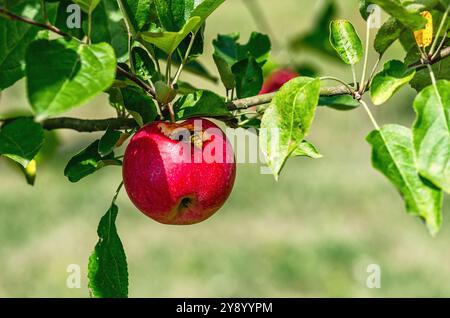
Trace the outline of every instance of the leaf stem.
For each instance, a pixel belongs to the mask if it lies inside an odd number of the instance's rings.
[[[167,85],[171,86],[170,85],[171,80],[171,76],[172,58],[172,54],[169,54],[167,59],[166,66],[166,77]]]
[[[429,64],[427,64],[427,68],[428,68],[431,80],[434,87],[437,87],[437,83],[435,75],[431,65]]]
[[[371,18],[372,14],[371,13],[367,19],[366,26],[366,34],[365,49],[365,53],[363,69],[362,76],[360,83],[360,91],[359,89],[360,94],[364,94],[365,84],[365,80],[368,63],[369,47],[370,38]]]
[[[87,44],[91,44],[91,40],[92,24],[92,12],[89,12],[88,17],[88,29],[87,40]]]
[[[371,111],[366,102],[362,100],[358,101],[362,104],[370,119],[376,130],[380,130],[380,128]]]
[[[429,53],[430,56],[433,56],[435,51],[438,39],[441,32],[444,26],[448,16],[450,9],[450,5],[449,5],[446,10],[444,14],[440,23],[440,25],[436,34],[436,35],[435,39],[434,39],[431,47]],[[444,38],[446,37],[444,32]]]
[[[172,82],[172,86],[174,86],[177,82],[180,76],[185,65],[187,64],[189,57],[191,51],[194,43],[195,42],[195,38],[197,33],[191,33],[191,37],[187,50],[183,59],[181,62],[179,67]]]
[[[374,77],[377,69],[381,61],[382,56],[380,55],[379,55],[375,64],[374,67],[373,67],[368,80],[367,82],[363,84],[364,86],[362,91],[363,93],[367,90],[366,89],[370,87],[372,83]]]
[[[351,66],[353,78],[354,88],[354,90],[358,90],[357,78],[356,73],[355,65],[353,63]]]
[[[124,184],[123,180],[119,185],[118,188],[117,188],[111,203],[111,206],[114,205],[122,188]]]
[[[432,55],[431,60],[434,60],[436,57],[440,52],[440,51],[444,45],[447,38],[447,36],[445,36],[446,30],[447,32],[448,27],[450,24],[447,24],[447,25],[444,32],[444,36],[443,36],[441,41],[437,49],[436,48],[436,52]]]

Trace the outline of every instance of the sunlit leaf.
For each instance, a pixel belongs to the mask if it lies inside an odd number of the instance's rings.
[[[421,175],[450,194],[450,94],[450,81],[446,81],[442,80],[437,83],[437,87],[431,86],[428,87],[418,94],[414,102],[414,108],[417,114],[417,118],[414,124],[413,131],[415,149],[417,156],[417,164]]]
[[[442,221],[442,192],[438,189],[427,183],[419,176],[419,172],[416,167],[416,163],[413,146],[411,132],[408,128],[396,125],[387,125],[378,130],[372,132],[367,138],[368,142],[372,145],[372,162],[374,167],[381,172],[393,183],[404,199],[407,210],[409,214],[421,217],[425,222],[431,234],[434,235],[439,231]]]
[[[343,61],[347,64],[353,65],[357,63],[361,60],[363,54],[363,50],[362,43],[354,27],[349,21],[345,20],[333,20],[330,25],[330,42],[333,47],[337,52]]]

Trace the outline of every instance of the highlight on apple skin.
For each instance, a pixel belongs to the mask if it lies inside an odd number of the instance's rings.
[[[278,91],[283,85],[292,79],[297,77],[301,75],[289,68],[283,68],[274,71],[266,78],[263,85],[261,91],[260,89],[259,95]]]
[[[131,140],[126,150],[123,163],[123,180],[126,191],[130,199],[137,208],[146,215],[162,224],[186,225],[202,222],[210,217],[221,208],[231,193],[234,184],[236,173],[236,165],[233,149],[225,134],[219,127],[209,120],[196,118],[187,120],[181,123],[175,123],[156,121],[140,129]]]

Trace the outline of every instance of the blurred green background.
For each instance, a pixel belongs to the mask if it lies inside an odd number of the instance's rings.
[[[259,165],[239,165],[235,188],[225,207],[209,220],[196,226],[176,227],[157,224],[136,210],[122,191],[118,201],[120,209],[118,228],[128,257],[131,297],[277,297],[346,296],[361,297],[450,296],[450,254],[447,247],[450,237],[450,225],[446,222],[437,238],[430,237],[420,220],[407,215],[400,197],[384,177],[370,166],[370,149],[364,138],[372,127],[363,109],[347,112],[319,109],[310,139],[325,156],[321,160],[290,159],[278,184],[270,175],[261,175]],[[56,155],[39,167],[37,182],[34,187],[27,186],[19,171],[0,159],[0,297],[88,297],[86,271],[88,258],[97,240],[96,230],[99,219],[106,211],[121,177],[120,167],[107,168],[75,184],[69,183],[63,174],[65,164],[71,156],[100,135],[60,131],[61,144]],[[282,44],[299,34],[311,29],[324,2],[301,0],[260,0],[269,19],[274,34]],[[211,41],[217,34],[240,31],[244,41],[257,25],[240,0],[229,0],[209,19],[207,27],[207,51],[201,60],[215,73],[211,55]],[[414,92],[406,87],[400,94],[386,105],[375,109],[375,115],[381,124],[395,122],[410,125],[413,119],[412,103]],[[349,68],[312,52],[302,51],[291,55],[292,60],[316,64],[323,74],[351,78]],[[0,115],[8,114],[12,110],[29,110],[23,81],[3,93],[0,102]],[[89,118],[98,118],[114,115],[104,95],[67,115]],[[365,24],[358,14],[357,0],[337,1],[340,17],[350,19],[363,37]],[[68,264],[79,264],[82,269],[82,289],[70,289],[66,287]],[[381,268],[381,289],[369,289],[366,285],[368,264],[378,264]],[[197,86],[213,89],[222,93],[222,89],[191,76],[185,77]],[[387,57],[404,58],[398,45],[391,49]]]

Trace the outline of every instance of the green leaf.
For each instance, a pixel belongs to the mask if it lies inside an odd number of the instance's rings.
[[[261,89],[264,81],[263,72],[261,67],[254,58],[248,58],[237,63],[233,65],[232,69],[236,82],[236,92],[238,98],[244,98],[257,95]]]
[[[102,0],[98,6],[93,12],[92,17],[92,28],[95,32],[91,32],[91,42],[95,44],[103,42],[111,44],[114,49],[116,56],[119,61],[124,61],[127,59],[128,47],[128,34],[124,20],[119,8],[116,0]]]
[[[25,54],[27,46],[31,43],[38,33],[39,28],[22,22],[9,20],[0,16],[0,91],[12,85],[25,75]],[[40,10],[40,4],[32,1],[27,1],[15,4],[9,9],[14,11],[21,16],[27,17],[31,19],[37,19],[41,11]]]
[[[288,82],[277,92],[270,105],[265,112],[262,119],[260,135],[262,153],[266,156],[267,164],[271,169],[276,179],[278,179],[279,174],[287,159],[304,139],[308,133],[314,118],[316,107],[318,103],[320,91],[320,80],[306,77],[298,77]]]
[[[426,19],[421,16],[418,10],[418,7],[404,5],[401,1],[397,0],[369,0],[373,3],[378,5],[386,12],[390,15],[395,18],[399,21],[405,26],[414,31],[424,28],[426,24]]]
[[[41,125],[34,122],[32,118],[19,118],[5,124],[1,127],[0,134],[0,154],[9,158],[17,162],[22,166],[26,168],[32,159],[34,159],[42,146],[44,141],[44,131]]]
[[[291,157],[307,157],[313,159],[319,159],[323,157],[319,152],[314,145],[305,140],[300,143],[296,149],[292,152]]]
[[[154,32],[150,31],[141,33],[143,40],[154,45],[169,55],[173,53],[188,34],[195,31],[201,21],[201,17],[191,17],[186,23],[181,30],[177,32],[171,31]]]
[[[442,192],[436,188],[422,180],[416,167],[417,164],[415,159],[413,146],[411,132],[408,128],[396,125],[388,125],[383,127],[378,131],[373,131],[367,138],[368,142],[372,145],[373,149],[372,154],[372,163],[374,167],[385,175],[394,185],[399,191],[405,202],[407,210],[409,214],[421,217],[425,222],[431,234],[434,235],[439,231],[442,221]]]
[[[144,29],[145,26],[152,22],[156,22],[152,14],[152,8],[154,0],[118,0],[123,7],[128,20],[130,21],[131,26],[136,33]]]
[[[270,39],[265,35],[259,33],[253,32],[250,37],[248,42],[245,44],[238,43],[239,38],[239,34],[218,35],[217,39],[213,41],[214,51],[213,57],[223,83],[226,89],[230,90],[236,87],[237,83],[236,75],[239,73],[240,78],[244,77],[247,70],[250,71],[256,71],[255,75],[259,77],[258,73],[260,68],[262,73],[262,65],[264,65],[268,59],[271,47]],[[250,85],[243,85],[253,87],[251,90],[256,91],[254,88],[254,83]],[[241,86],[241,91],[246,89]],[[256,61],[256,64],[250,60]],[[261,79],[256,78],[258,82]],[[260,91],[258,90],[254,95],[255,95]],[[232,68],[236,66],[236,70]]]
[[[346,111],[355,109],[359,107],[360,106],[359,102],[349,95],[338,95],[336,96],[321,96],[319,99],[319,106],[323,106],[337,110],[342,111]]]
[[[226,89],[229,90],[233,89],[236,85],[236,83],[234,75],[231,69],[232,65],[228,64],[226,60],[222,56],[215,54],[213,56],[214,61],[216,65],[222,82]]]
[[[395,41],[399,39],[402,33],[407,29],[396,19],[391,17],[384,23],[378,31],[374,41],[374,47],[377,53],[383,55],[386,51]]]
[[[83,178],[89,175],[106,166],[111,165],[121,166],[121,161],[114,158],[114,153],[111,153],[105,156],[101,156],[98,151],[99,149],[99,140],[97,140],[80,152],[71,159],[68,163],[64,171],[64,175],[68,178],[70,182],[77,182]]]
[[[114,203],[100,220],[97,231],[99,238],[94,250],[89,259],[88,272],[89,283],[88,287],[92,296],[98,298],[126,298],[128,295],[128,269],[126,257],[122,243],[118,234],[115,223],[118,212],[118,208]]]
[[[28,96],[33,109],[40,118],[61,113],[86,102],[111,86],[115,78],[116,60],[113,48],[105,43],[89,45],[79,44],[76,40],[67,41],[60,39],[56,40],[38,40],[29,45],[26,56]]]
[[[351,23],[346,20],[333,20],[330,25],[330,42],[333,47],[342,59],[346,64],[353,65],[357,63],[361,60],[363,53],[363,49],[361,41],[355,29]]]
[[[385,63],[383,70],[375,76],[371,84],[370,89],[372,100],[375,105],[380,105],[386,102],[390,98],[402,87],[408,83],[413,79],[415,75],[415,70],[408,69],[408,66],[397,60],[392,60]]]
[[[132,48],[132,59],[134,66],[135,71],[137,75],[141,77],[146,82],[150,81],[155,82],[161,79],[157,71],[155,63],[143,48],[137,46]]]
[[[99,141],[98,148],[98,153],[102,156],[106,156],[112,153],[114,149],[122,134],[120,131],[118,131],[112,130],[108,128],[105,133],[101,138]]]
[[[110,90],[110,103],[114,106],[118,105],[124,107],[133,117],[138,124],[142,126],[155,120],[157,116],[157,111],[156,106],[152,98],[145,93],[142,89],[135,87],[130,86],[125,88],[119,89],[115,88]]]
[[[79,5],[82,10],[89,14],[91,14],[100,2],[102,0],[72,0],[74,3]]]
[[[270,54],[271,44],[268,36],[257,32],[253,32],[250,37],[247,43],[243,44],[238,43],[239,39],[239,34],[218,35],[217,39],[213,41],[214,50],[214,55],[220,56],[223,59],[231,66],[238,62],[247,58],[252,57],[260,64],[264,64],[267,60]]]
[[[174,105],[175,112],[177,120],[180,120],[195,117],[230,117],[231,115],[230,111],[227,109],[226,104],[224,99],[218,95],[212,92],[204,90],[205,91],[198,91],[192,94],[185,95],[178,100]]]
[[[417,157],[418,168],[421,175],[446,192],[450,194],[450,81],[443,80],[438,82],[436,87],[430,86],[426,88],[418,94],[414,102],[414,108],[417,114],[417,118],[413,127],[414,145]]]

